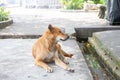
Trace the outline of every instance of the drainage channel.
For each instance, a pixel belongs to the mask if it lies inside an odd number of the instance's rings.
[[[117,80],[115,78],[111,73],[111,71],[110,73],[107,67],[105,67],[104,63],[101,62],[103,61],[98,60],[98,56],[94,54],[96,53],[95,52],[90,50],[90,48],[89,50],[90,46],[89,42],[87,42],[81,41],[83,42],[79,41],[78,40],[78,44],[84,56],[88,66],[93,76],[94,80]]]

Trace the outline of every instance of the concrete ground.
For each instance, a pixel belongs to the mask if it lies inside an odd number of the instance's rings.
[[[75,73],[72,73],[68,72],[53,64],[50,64],[50,65],[54,70],[54,72],[52,73],[47,73],[42,69],[36,66],[34,66],[33,62],[33,58],[31,54],[31,52],[32,46],[35,41],[34,39],[0,39],[0,48],[1,46],[0,53],[0,80],[49,80],[74,80],[93,80],[92,76],[89,69],[88,68],[84,58],[75,40],[69,40],[65,42],[60,42],[64,45],[62,45],[65,50],[66,51],[74,54],[73,58],[71,60],[70,58],[70,63],[69,65],[75,69]],[[105,20],[99,19],[98,20],[97,14],[98,16],[98,12],[94,11],[95,12],[85,12],[81,11],[77,12],[64,12],[59,9],[34,9],[14,8],[9,8],[7,9],[11,11],[11,16],[14,22],[13,24],[5,28],[0,30],[0,35],[4,34],[13,35],[42,35],[47,28],[48,24],[51,24],[56,26],[63,27],[66,29],[66,33],[70,34],[75,32],[74,29],[74,27],[78,27],[90,25],[106,25],[106,24]]]
[[[2,29],[0,30],[0,34],[4,34],[3,33],[7,34],[22,35],[20,34],[26,35],[24,34],[28,35],[33,34],[42,35],[47,28],[48,24],[52,24],[52,25],[60,27],[64,27],[66,30],[66,32],[70,34],[75,32],[74,29],[74,27],[80,27],[94,25],[106,25],[106,21],[102,19],[99,19],[97,15],[98,15],[98,11],[92,11],[88,12],[80,11],[76,12],[74,11],[72,12],[68,11],[64,11],[60,9],[29,9],[21,8],[17,7],[19,8],[6,8],[11,12],[11,16],[14,22],[13,24],[4,29]]]
[[[70,59],[68,59],[69,63],[69,67],[70,66],[75,69],[75,72],[73,73],[66,71],[63,69],[57,66],[53,63],[50,63],[49,66],[53,68],[54,72],[52,73],[48,73],[43,69],[34,65],[34,60],[31,52],[33,43],[37,40],[35,39],[0,39],[0,48],[1,46],[0,53],[0,80],[93,80],[92,76],[83,56],[79,48],[79,47],[74,39],[68,39],[70,40],[59,42],[62,44],[62,48],[67,52],[69,53],[73,53],[75,55]]]
[[[95,37],[97,42],[97,40],[100,42],[98,42],[103,48],[103,50],[106,50],[109,54],[110,56],[114,57],[115,60],[116,58],[116,62],[117,60],[120,65],[120,61],[119,63],[120,59],[120,53],[119,55],[120,49],[120,35],[117,34],[120,34],[120,30],[110,30],[112,31],[108,31],[98,32],[94,33],[93,36],[94,37]]]
[[[111,76],[110,76],[108,80],[120,80],[120,68],[119,70],[120,66],[120,52],[119,54],[120,50],[120,37],[119,33],[120,35],[120,30],[111,30],[109,31],[96,32],[92,34],[94,35],[88,39],[90,40],[88,40],[90,44],[92,47],[88,48],[92,51],[95,51],[92,53],[95,53],[98,58],[98,61],[103,64],[104,68],[106,68],[106,70],[108,70]]]

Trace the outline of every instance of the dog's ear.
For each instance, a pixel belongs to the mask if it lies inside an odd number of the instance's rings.
[[[48,26],[48,28],[52,33],[53,31],[53,27],[50,23]]]

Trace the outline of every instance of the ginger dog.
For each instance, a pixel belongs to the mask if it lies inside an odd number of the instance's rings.
[[[58,40],[66,40],[70,37],[68,35],[63,33],[64,32],[60,31],[62,30],[56,27],[54,27],[50,24],[49,23],[48,29],[43,35],[43,36],[39,38],[33,46],[32,53],[35,60],[34,61],[35,65],[39,66],[43,68],[48,72],[53,72],[53,69],[46,64],[46,62],[52,62],[54,61],[56,65],[60,66],[61,67],[66,70],[71,71],[69,72],[74,72],[74,69],[70,68],[67,64],[68,63],[65,57],[70,57],[70,58],[74,55],[72,54],[68,54],[64,51],[62,50],[60,44],[59,45]]]

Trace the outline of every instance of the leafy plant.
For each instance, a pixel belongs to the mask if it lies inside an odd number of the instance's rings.
[[[94,4],[94,1],[90,0],[88,0],[87,3]]]
[[[0,8],[0,21],[3,21],[8,20],[10,12],[5,10],[5,8],[1,7]]]
[[[61,0],[61,1],[63,5],[63,7],[64,5],[66,9],[79,9],[83,8],[83,4],[85,0]]]
[[[93,0],[95,4],[106,4],[106,0]]]
[[[98,4],[100,1],[101,0],[93,0],[95,4]]]
[[[106,4],[106,0],[100,0],[101,1],[98,3],[103,4],[105,5]]]

